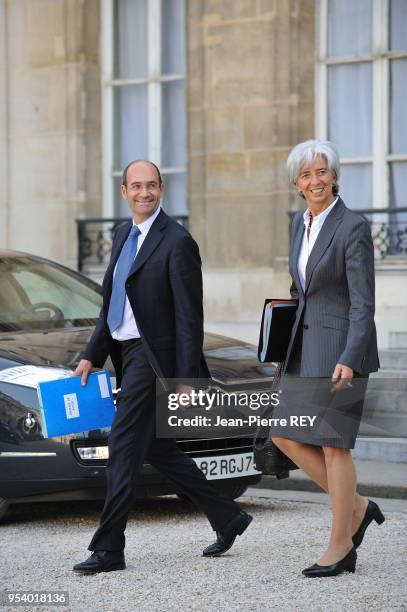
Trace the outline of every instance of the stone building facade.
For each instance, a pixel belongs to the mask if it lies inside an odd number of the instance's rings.
[[[253,322],[257,321],[265,296],[287,296],[289,284],[287,269],[288,234],[288,212],[298,205],[287,183],[285,164],[289,150],[296,143],[314,136],[314,71],[315,23],[314,2],[290,0],[282,2],[267,0],[256,2],[211,0],[207,2],[189,2],[188,29],[188,103],[189,199],[191,226],[200,244],[205,264],[206,301],[207,315],[216,330],[222,331],[230,320],[239,322],[239,331],[253,339]]]
[[[185,165],[168,170],[168,181],[175,172],[186,176],[185,208],[188,212],[190,229],[200,246],[204,265],[205,309],[208,328],[254,341],[264,296],[286,297],[290,283],[287,271],[288,237],[288,212],[302,206],[286,183],[285,162],[290,148],[300,141],[320,134],[321,112],[318,94],[317,62],[321,33],[318,23],[329,2],[340,11],[336,0],[89,0],[0,0],[0,217],[0,246],[40,254],[74,267],[77,262],[76,218],[111,216],[119,211],[111,196],[107,174],[111,174],[111,185],[117,186],[120,166],[112,152],[117,131],[129,129],[131,118],[121,117],[121,127],[113,121],[109,132],[106,118],[120,88],[144,87],[143,77],[115,75],[106,58],[118,46],[124,24],[116,14],[138,8],[146,26],[130,35],[132,48],[146,33],[157,35],[153,21],[161,18],[160,35],[175,46],[184,27],[185,40],[185,74],[161,77],[149,59],[155,43],[150,41],[146,58],[149,68],[148,86],[154,94],[168,81],[181,82],[185,76],[185,116],[178,119],[186,122]],[[407,345],[407,259],[400,256],[377,266],[377,317],[382,347]],[[172,7],[180,13],[174,22],[166,20]],[[404,62],[404,54],[397,50],[395,58]],[[167,138],[165,121],[160,138]],[[163,162],[158,151],[154,161]],[[389,4],[380,0],[376,7]]]
[[[100,15],[98,0],[0,0],[0,242],[1,248],[10,248],[46,256],[68,265],[75,265],[77,253],[75,217],[101,215],[101,143],[99,39]]]

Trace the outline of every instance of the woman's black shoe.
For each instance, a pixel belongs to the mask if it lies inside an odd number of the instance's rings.
[[[325,566],[321,566],[317,564],[303,570],[302,574],[308,577],[322,577],[335,576],[340,574],[344,572],[350,572],[354,573],[356,564],[357,554],[355,548],[352,548],[346,556],[341,560],[331,565]]]
[[[370,523],[375,520],[378,525],[382,524],[385,520],[385,518],[381,511],[379,507],[374,501],[368,500],[368,505],[363,519],[358,529],[352,538],[355,550],[359,547],[363,540],[365,532]]]

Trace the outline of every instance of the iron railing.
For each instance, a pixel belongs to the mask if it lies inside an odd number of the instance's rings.
[[[400,207],[398,208],[374,208],[355,210],[354,212],[364,217],[370,223],[376,260],[383,260],[387,258],[407,257],[407,207]],[[289,211],[290,218],[292,218],[296,211]]]
[[[376,259],[382,260],[394,257],[407,257],[407,206],[397,208],[383,208],[354,210],[370,223]],[[101,218],[77,219],[78,254],[77,261],[78,270],[83,273],[86,268],[94,266],[106,266],[109,258],[114,233],[118,225],[128,219],[115,217],[113,218]],[[188,229],[188,215],[178,215],[172,218]],[[289,211],[290,219],[297,211]]]
[[[78,248],[77,263],[78,271],[85,272],[92,266],[107,266],[110,255],[114,233],[119,224],[129,219],[123,218],[115,217],[113,218],[102,218],[76,219],[77,228]],[[188,228],[188,217],[185,215],[177,215],[171,217],[185,227]]]

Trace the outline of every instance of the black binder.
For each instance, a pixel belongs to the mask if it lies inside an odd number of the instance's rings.
[[[277,390],[286,358],[292,330],[296,315],[298,301],[293,299],[265,299],[260,330],[258,350],[258,358],[260,362],[279,362],[272,385],[272,393]],[[278,479],[287,478],[291,470],[298,469],[298,466],[277,447],[270,438],[270,428],[259,427],[254,438],[254,457],[256,468],[264,474],[275,475]],[[271,415],[273,410],[268,409]],[[261,416],[270,416],[265,413]]]
[[[295,319],[298,301],[293,299],[275,299],[271,298],[265,300],[260,330],[258,350],[258,358],[260,362],[281,362],[285,361],[292,330]]]

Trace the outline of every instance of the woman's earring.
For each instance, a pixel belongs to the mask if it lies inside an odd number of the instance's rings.
[[[335,196],[337,196],[339,192],[339,185],[336,183],[332,185],[332,194]]]

